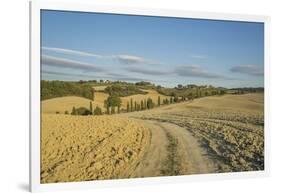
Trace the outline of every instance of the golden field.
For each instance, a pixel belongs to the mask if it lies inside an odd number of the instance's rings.
[[[119,118],[112,116],[83,116],[60,115],[42,114],[41,147],[41,182],[46,183],[80,181],[102,179],[113,179],[126,177],[132,172],[130,166],[134,166],[139,158],[144,152],[148,144],[150,136],[149,130],[137,122],[123,118]]]
[[[105,111],[104,104],[104,100],[106,100],[109,95],[107,93],[101,92],[95,92],[95,97],[94,101],[81,97],[71,96],[61,97],[45,100],[41,102],[42,106],[42,112],[45,113],[51,113],[53,114],[58,112],[63,115],[66,110],[70,113],[73,107],[77,108],[80,107],[89,107],[90,102],[92,102],[94,109],[97,105],[98,106],[104,111]],[[122,105],[121,108],[126,109],[127,107],[127,102],[131,103],[129,102],[132,98],[134,103],[136,101],[139,105],[141,101],[146,99],[151,98],[156,105],[158,101],[158,96],[160,96],[161,102],[162,105],[163,99],[170,99],[170,97],[164,96],[153,90],[143,90],[149,93],[145,94],[138,94],[125,97],[120,97],[122,101]],[[105,88],[102,85],[101,88],[99,86],[98,89],[100,91]]]
[[[78,116],[58,114],[49,114],[60,110],[64,111],[66,107],[70,108],[81,105],[87,106],[90,100],[73,97],[69,97],[70,102],[78,99],[77,103],[65,103],[63,99],[68,99],[64,97],[42,101],[41,156],[41,183],[48,183],[78,181],[140,177],[178,175],[225,172],[264,170],[264,93],[250,93],[252,94],[213,96],[201,98],[190,101],[167,105],[162,105],[151,110],[111,115],[89,116]],[[126,104],[130,99],[137,100],[142,100],[143,95],[134,95],[127,97],[122,97],[122,103]],[[157,101],[159,94],[151,91],[146,96],[155,97],[152,99]],[[103,104],[104,96],[100,95],[96,100]]]

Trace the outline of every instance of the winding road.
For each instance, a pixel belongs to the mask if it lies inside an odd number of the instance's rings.
[[[147,120],[141,120],[142,124],[145,124],[151,131],[151,139],[149,147],[147,149],[146,153],[143,157],[139,162],[130,177],[143,177],[164,176],[179,175],[196,174],[209,173],[214,172],[216,168],[213,162],[208,158],[206,153],[203,149],[198,142],[187,129],[183,128],[171,123]]]

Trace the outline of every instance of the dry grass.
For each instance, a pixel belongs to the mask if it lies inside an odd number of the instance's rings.
[[[46,183],[80,181],[94,180],[99,179],[108,179],[125,178],[129,176],[137,162],[143,154],[150,138],[150,131],[138,122],[114,116],[82,116],[60,115],[42,114],[41,163],[41,182]]]
[[[45,113],[50,113],[55,114],[56,112],[63,113],[66,111],[71,112],[73,106],[78,107],[85,106],[83,107],[88,107],[90,103],[91,100],[82,97],[70,96],[68,97],[59,97],[42,101],[41,104],[42,112]]]

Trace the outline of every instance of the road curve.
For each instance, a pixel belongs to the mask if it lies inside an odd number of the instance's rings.
[[[141,120],[151,131],[151,139],[150,144],[144,156],[138,163],[135,169],[131,174],[130,177],[144,177],[165,176],[180,175],[197,174],[210,173],[216,170],[215,164],[207,157],[207,153],[205,151],[187,129],[184,128],[171,123],[147,120]]]

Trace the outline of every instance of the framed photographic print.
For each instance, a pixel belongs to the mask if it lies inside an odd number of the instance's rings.
[[[30,103],[31,107],[30,134],[30,185],[32,191],[38,191],[92,187],[120,186],[136,184],[163,183],[195,180],[222,179],[263,176],[268,175],[268,146],[267,142],[269,126],[268,118],[269,60],[268,33],[269,17],[259,16],[135,8],[123,7],[109,7],[91,4],[69,3],[57,3],[46,1],[32,1],[30,8],[31,27],[30,32]]]

